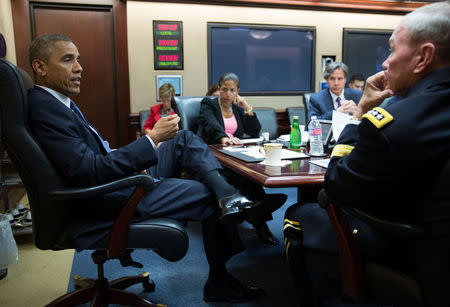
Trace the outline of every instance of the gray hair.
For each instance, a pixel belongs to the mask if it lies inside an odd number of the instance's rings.
[[[445,62],[449,62],[450,46],[450,1],[443,1],[423,6],[410,13],[405,16],[403,21],[405,22],[408,29],[410,44],[414,45],[425,42],[431,42],[435,45],[437,57]]]
[[[47,62],[50,56],[54,49],[54,44],[59,41],[64,41],[73,42],[68,37],[62,34],[45,34],[35,38],[31,43],[28,52],[30,66],[34,59],[39,59]]]
[[[240,88],[240,83],[239,79],[237,75],[231,72],[230,72],[223,74],[220,78],[218,82],[219,86],[221,86],[224,82],[228,81],[232,81],[236,83],[237,88]]]
[[[341,69],[344,73],[346,79],[348,75],[348,66],[345,64],[341,62],[332,62],[325,67],[324,75],[324,79],[327,80],[330,75],[337,69]]]

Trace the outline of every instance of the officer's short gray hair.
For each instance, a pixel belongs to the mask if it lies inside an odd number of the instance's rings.
[[[426,42],[432,42],[436,48],[436,56],[445,62],[450,62],[450,1],[443,1],[423,6],[408,14],[403,18],[402,23],[408,28],[410,45],[414,45]]]

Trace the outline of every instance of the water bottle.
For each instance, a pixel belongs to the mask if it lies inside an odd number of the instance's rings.
[[[299,126],[298,120],[298,116],[293,116],[293,122],[290,134],[290,147],[293,148],[300,148],[301,144],[301,132]]]
[[[309,154],[312,156],[322,156],[323,154],[323,149],[322,132],[321,125],[317,118],[317,116],[312,116],[310,122],[308,126],[309,133],[310,149]]]

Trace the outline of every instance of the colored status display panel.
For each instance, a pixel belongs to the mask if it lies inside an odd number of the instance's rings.
[[[182,22],[174,21],[153,21],[154,51],[154,70],[183,70],[183,43]]]

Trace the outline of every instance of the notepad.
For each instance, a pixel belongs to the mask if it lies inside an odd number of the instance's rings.
[[[263,137],[260,137],[256,138],[252,138],[244,139],[240,139],[241,143],[244,144],[255,143],[263,141],[264,139]]]
[[[310,160],[309,162],[311,163],[322,167],[327,168],[330,161],[330,159],[318,159],[314,160]]]

